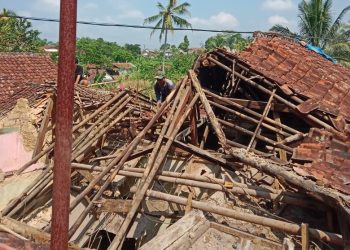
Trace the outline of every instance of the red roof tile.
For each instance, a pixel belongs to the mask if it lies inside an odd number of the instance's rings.
[[[328,131],[312,128],[307,138],[305,138],[303,143],[298,146],[294,151],[292,159],[313,162],[310,164],[306,164],[298,166],[312,176],[326,185],[329,185],[345,193],[350,194],[350,138],[345,139],[337,139]]]
[[[308,99],[315,99],[320,104],[316,107],[321,110],[336,116],[341,115],[350,122],[350,70],[338,64],[335,64],[316,53],[307,49],[300,44],[290,39],[274,34],[275,35],[260,33],[255,34],[255,41],[245,50],[239,54],[234,56],[241,61],[245,62],[249,66],[255,71],[281,86],[286,85],[295,93]],[[311,102],[316,104],[316,101]]]
[[[48,54],[20,53],[0,52],[0,110],[8,109],[9,103],[13,103],[13,99],[17,99],[22,97],[27,98],[34,93],[37,87],[35,84],[41,84],[48,82],[56,82],[57,72],[57,66],[52,61]],[[28,84],[33,82],[34,84]]]

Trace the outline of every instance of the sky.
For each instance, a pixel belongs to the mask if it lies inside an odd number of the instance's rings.
[[[298,31],[297,5],[301,0],[187,0],[191,5],[189,9],[192,15],[187,18],[194,28],[243,31],[267,31],[273,24],[280,24],[288,27],[293,31]],[[98,22],[143,25],[144,18],[152,15],[157,14],[156,0],[105,0],[101,1],[85,0],[78,0],[78,20]],[[103,38],[104,40],[116,42],[122,45],[126,43],[141,44],[142,48],[159,48],[161,43],[157,32],[151,38],[149,30],[145,30],[114,27],[103,27],[82,25],[78,25],[77,32],[77,37]],[[32,17],[59,18],[59,0],[0,0],[0,9],[5,8],[15,11],[18,15]],[[178,45],[183,39],[184,35],[187,35],[190,41],[190,47],[199,47],[204,44],[207,38],[216,34],[204,32],[177,31],[169,37],[169,43]],[[45,38],[51,41],[58,41],[58,23],[52,23],[32,21],[33,27],[41,32],[41,38]],[[334,18],[349,3],[348,0],[333,0],[333,12]],[[350,22],[350,15],[346,15],[345,21]],[[158,0],[165,5],[168,0]],[[185,1],[178,0],[178,5]]]

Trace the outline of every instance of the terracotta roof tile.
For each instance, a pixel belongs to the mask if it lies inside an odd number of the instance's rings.
[[[336,115],[340,114],[350,122],[350,103],[349,99],[350,79],[350,70],[338,64],[335,64],[316,53],[309,50],[293,40],[276,35],[268,35],[258,32],[255,36],[255,40],[248,48],[237,55],[232,55],[246,64],[255,71],[263,75],[270,80],[274,81],[281,87],[285,84],[292,90],[299,95],[307,98],[320,100],[320,109],[331,114]]]
[[[36,89],[35,84],[41,84],[47,82],[56,82],[57,72],[57,66],[52,61],[48,54],[22,53],[14,53],[0,52],[0,113],[8,109],[10,103],[14,103],[17,99],[22,97],[27,98],[34,93]],[[29,83],[35,83],[33,84],[27,84]]]
[[[304,139],[304,142],[299,145],[294,151],[293,155],[293,159],[306,161],[309,162],[313,162],[310,164],[305,164],[300,167],[309,174],[325,184],[344,192],[350,194],[350,138],[341,140],[336,138],[330,133],[324,130],[316,129],[311,129],[308,137]]]

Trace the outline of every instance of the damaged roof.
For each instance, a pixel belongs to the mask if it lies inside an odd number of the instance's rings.
[[[56,82],[57,72],[57,66],[52,61],[48,54],[2,52],[0,54],[0,113],[10,108],[15,104],[14,100],[21,98],[29,98],[37,92],[38,84],[42,84],[46,82]]]
[[[340,138],[335,138],[333,134],[325,130],[312,128],[307,136],[302,143],[294,150],[293,159],[310,162],[293,169],[299,174],[305,176],[312,176],[323,184],[328,185],[345,193],[350,194],[350,141],[349,137],[345,140]]]
[[[299,43],[291,39],[272,33],[256,33],[254,42],[245,50],[234,57],[244,62],[253,70],[279,85],[285,94],[289,95],[296,94],[306,100],[297,107],[301,113],[308,113],[317,109],[350,121],[350,71],[339,64],[335,64],[316,53],[306,48]]]

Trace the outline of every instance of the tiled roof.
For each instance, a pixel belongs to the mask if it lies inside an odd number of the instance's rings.
[[[251,69],[264,76],[271,81],[276,82],[287,95],[296,94],[306,99],[298,108],[302,113],[308,113],[313,110],[317,109],[350,121],[350,70],[338,64],[335,64],[315,52],[309,50],[299,43],[287,38],[276,35],[272,35],[261,33],[255,34],[255,40],[250,46],[235,57],[241,61],[245,62]]]
[[[112,63],[113,67],[121,69],[130,69],[136,66],[131,63],[113,63],[113,65]]]
[[[336,138],[328,131],[312,128],[307,138],[304,139],[303,143],[294,150],[293,159],[310,162],[300,166],[300,167],[293,169],[298,173],[302,175],[310,175],[325,185],[329,185],[345,193],[350,194],[350,139],[342,139]]]
[[[13,95],[19,92],[24,92],[22,90],[30,88],[26,83],[30,83],[41,84],[47,82],[56,82],[57,72],[57,67],[51,60],[49,55],[45,54],[23,53],[8,53],[0,52],[0,98],[1,102],[3,102]]]

